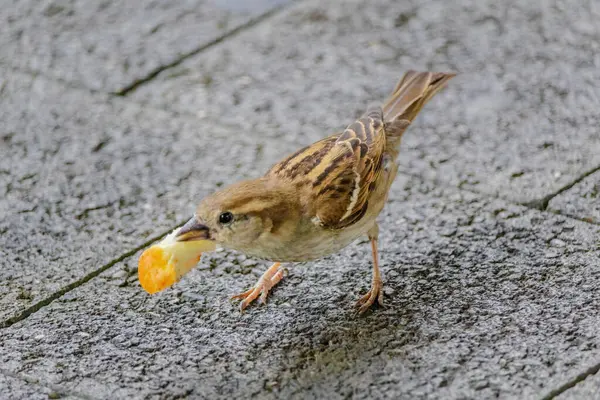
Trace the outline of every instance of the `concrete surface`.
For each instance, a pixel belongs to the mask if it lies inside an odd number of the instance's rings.
[[[600,12],[594,2],[516,0],[504,2],[490,0],[438,1],[343,1],[325,5],[319,0],[310,0],[278,15],[269,24],[259,24],[246,33],[187,60],[171,71],[166,71],[147,85],[141,86],[131,95],[137,100],[205,116],[210,120],[235,121],[258,130],[276,130],[283,136],[296,136],[298,144],[307,144],[327,133],[344,127],[370,103],[383,101],[405,69],[416,68],[456,71],[460,73],[444,94],[430,105],[404,140],[403,166],[411,172],[458,187],[468,188],[520,202],[541,200],[600,164],[599,146],[600,68]]]
[[[92,89],[117,92],[126,88],[163,66],[171,64],[182,56],[198,50],[285,1],[281,0],[237,0],[221,1],[203,0],[134,2],[126,0],[4,0],[0,13],[0,62],[84,85]]]
[[[545,1],[535,5],[519,0],[508,3],[471,1],[333,2],[299,1],[247,28],[243,22],[281,3],[268,0],[252,2],[248,12],[235,0],[220,3],[228,10],[217,11],[214,2],[153,2],[138,8],[123,2],[13,2],[1,8],[0,41],[0,201],[0,398],[298,398],[523,399],[583,398],[598,391],[600,274],[600,227],[593,195],[600,166],[598,123],[599,8],[592,2]],[[173,288],[152,297],[143,292],[136,279],[137,256],[146,245],[188,218],[200,197],[232,181],[259,175],[283,155],[345,125],[367,105],[383,98],[407,68],[451,69],[463,72],[424,112],[405,139],[401,171],[381,219],[381,256],[387,306],[357,318],[351,304],[368,289],[371,268],[368,244],[363,241],[318,262],[295,265],[264,307],[253,307],[241,315],[227,297],[252,285],[266,264],[226,250],[206,255],[198,267]],[[232,25],[214,30],[221,15],[232,15]],[[235,35],[227,34],[233,26],[242,26]],[[203,49],[216,36],[223,40]]]
[[[600,398],[600,376],[592,376],[579,383],[575,386],[566,392],[557,397],[558,400],[568,400],[591,399],[595,399]]]
[[[77,397],[62,394],[46,387],[40,386],[31,381],[27,381],[12,377],[0,374],[0,398],[5,399],[29,399],[33,400],[62,399],[76,399]]]
[[[581,182],[576,184],[571,188],[552,199],[549,205],[549,209],[563,214],[581,218],[589,222],[600,223],[600,171],[592,174],[584,178]]]
[[[273,158],[273,146],[263,144],[263,140],[249,137],[230,139],[232,131],[240,131],[238,127],[211,126],[210,130],[202,129],[198,121],[187,118],[174,119],[170,113],[140,107],[121,100],[70,89],[49,80],[2,69],[0,116],[2,123],[0,147],[0,190],[2,194],[0,230],[0,319],[13,318],[67,285],[110,263],[128,251],[169,230],[194,212],[194,200],[216,189],[218,184],[230,183],[255,166],[263,171],[269,164],[267,159],[257,160],[255,149],[261,145],[261,151]]]
[[[102,398],[134,398],[171,396],[248,398],[252,395],[283,398],[312,396],[324,398],[397,396],[403,398],[534,398],[576,373],[579,367],[597,362],[599,317],[595,311],[600,300],[597,238],[600,227],[464,192],[440,189],[414,179],[399,179],[382,220],[381,254],[386,285],[386,307],[361,318],[353,315],[351,304],[368,286],[370,275],[368,244],[358,244],[322,261],[292,268],[289,278],[275,291],[267,307],[253,308],[241,316],[227,297],[253,283],[265,264],[247,263],[230,253],[214,255],[173,289],[152,297],[141,291],[134,278],[125,283],[118,273],[135,267],[135,257],[115,267],[3,332],[0,348],[0,363],[12,372],[33,375],[50,384]]]

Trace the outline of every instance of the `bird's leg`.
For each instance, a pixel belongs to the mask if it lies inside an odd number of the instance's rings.
[[[284,276],[284,269],[280,267],[281,263],[276,262],[263,274],[254,287],[244,292],[234,296],[232,296],[232,299],[241,299],[240,310],[242,311],[260,295],[260,299],[261,303],[266,304],[268,294],[271,288],[281,281]]]
[[[371,288],[368,293],[358,300],[357,305],[360,314],[364,313],[368,309],[377,301],[379,305],[383,305],[383,300],[382,281],[378,263],[378,251],[377,247],[378,239],[378,226],[376,225],[367,232],[371,243],[373,260],[373,272]]]

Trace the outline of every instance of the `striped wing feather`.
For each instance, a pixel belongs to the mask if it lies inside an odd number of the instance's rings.
[[[343,133],[331,136],[302,149],[274,166],[266,175],[294,184],[306,201],[307,212],[311,214],[313,221],[328,229],[340,229],[351,225],[360,219],[367,210],[369,195],[373,190],[382,170],[382,157],[385,151],[388,157],[395,158],[399,150],[401,136],[424,106],[456,74],[427,72],[408,71],[399,82],[383,107],[370,110],[362,117],[347,127]]]
[[[290,179],[308,185],[312,198],[310,202],[314,221],[324,227],[330,229],[340,229],[351,225],[360,219],[367,210],[369,193],[373,190],[373,184],[381,172],[381,158],[385,148],[385,136],[383,128],[382,113],[380,108],[370,111],[345,129],[343,133],[326,138],[301,150],[272,167],[266,176],[275,175],[279,178]]]

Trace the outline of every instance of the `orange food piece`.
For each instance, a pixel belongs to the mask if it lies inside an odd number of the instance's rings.
[[[152,246],[144,251],[140,257],[138,264],[138,275],[141,286],[149,293],[153,294],[163,290],[171,286],[178,281],[184,275],[194,268],[200,260],[202,252],[215,250],[216,245],[213,241],[205,240],[178,242],[175,238],[178,230],[176,229],[159,243]]]
[[[152,294],[159,292],[172,285],[177,281],[176,271],[172,263],[168,263],[168,258],[162,248],[158,246],[153,246],[143,252],[138,263],[138,275],[141,286],[149,293]]]

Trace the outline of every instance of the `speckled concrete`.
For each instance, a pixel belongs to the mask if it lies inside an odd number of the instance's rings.
[[[197,0],[174,1],[164,0],[140,2],[125,0],[8,0],[1,2],[0,19],[0,62],[9,65],[52,76],[96,90],[117,92],[144,78],[162,66],[175,62],[183,56],[198,50],[286,1],[282,0],[231,0],[227,1]]]
[[[257,159],[257,148],[272,159],[277,149],[260,138],[242,137],[231,140],[231,135],[238,127],[211,126],[210,130],[203,129],[203,124],[194,119],[178,118],[161,110],[144,109],[121,100],[70,89],[43,78],[35,78],[4,68],[1,83],[3,94],[0,98],[0,192],[2,196],[0,203],[0,299],[0,320],[13,317],[69,284],[83,277],[154,237],[165,233],[192,214],[195,201],[223,184],[252,173],[252,166],[264,171],[270,163],[265,159]]]
[[[581,182],[576,184],[571,188],[555,197],[550,201],[549,208],[554,211],[579,218],[589,222],[600,224],[600,170],[584,178]]]
[[[122,2],[102,2],[104,14],[86,2],[21,2],[2,8],[0,15],[13,22],[0,25],[0,162],[0,398],[166,399],[183,398],[308,398],[505,399],[588,398],[598,391],[600,282],[600,226],[593,194],[600,165],[598,122],[598,7],[593,3],[548,0],[535,5],[519,0],[510,3],[463,1],[298,2],[184,61],[181,48],[192,45],[181,38],[193,31],[194,47],[221,36],[236,24],[204,35],[216,3],[189,1],[133,8]],[[371,269],[369,247],[364,240],[320,261],[289,266],[289,275],[273,292],[267,307],[251,307],[242,315],[228,297],[252,285],[267,265],[229,250],[206,254],[199,266],[175,286],[153,297],[143,292],[136,278],[137,257],[146,244],[186,220],[201,197],[232,181],[257,176],[285,154],[346,124],[369,104],[382,99],[408,67],[462,71],[427,107],[406,136],[400,173],[381,218],[381,254],[386,306],[356,317],[352,304],[369,286]],[[250,12],[236,8],[241,2],[229,1],[226,8],[243,24]],[[125,97],[108,94],[141,79],[139,86]],[[272,9],[279,1],[257,0],[249,8]],[[78,45],[88,39],[97,46],[84,55]],[[158,66],[166,71],[144,82],[145,73]],[[127,60],[139,66],[125,72],[122,66]],[[146,31],[163,21],[150,37]]]
[[[575,386],[569,390],[555,398],[558,400],[574,400],[591,399],[595,399],[600,398],[600,376],[591,376],[579,383]]]
[[[29,382],[21,379],[5,375],[0,372],[0,398],[5,399],[22,399],[37,400],[60,399],[77,399],[77,397],[58,392],[46,387],[40,386],[30,381]]]
[[[594,2],[572,2],[565,0],[535,2],[516,0],[505,2],[473,0],[455,1],[345,1],[324,5],[322,1],[314,0],[304,2],[222,45],[193,57],[134,92],[131,96],[136,100],[202,116],[211,121],[234,121],[257,131],[276,130],[282,136],[294,136],[298,145],[308,143],[345,126],[370,103],[382,101],[406,69],[450,70],[460,73],[445,92],[434,100],[405,137],[401,163],[407,171],[457,187],[468,188],[520,202],[536,201],[558,190],[585,172],[600,165],[600,137],[599,133],[600,82],[600,11]]]
[[[0,362],[13,372],[34,375],[70,390],[93,392],[106,399],[113,393],[135,398],[187,395],[194,397],[245,398],[258,394],[281,398],[312,396],[322,398],[355,396],[359,398],[401,397],[406,398],[535,398],[597,359],[599,317],[594,311],[600,299],[597,239],[600,227],[453,190],[442,190],[413,179],[400,178],[393,188],[390,204],[382,218],[381,254],[386,288],[386,307],[359,318],[353,314],[352,303],[368,287],[370,270],[368,244],[358,244],[322,261],[291,268],[290,276],[275,290],[267,307],[254,307],[241,316],[228,296],[252,284],[266,266],[225,251],[205,258],[200,267],[173,288],[153,297],[143,292],[134,278],[124,280],[119,273],[132,269],[137,258],[130,259],[1,333]]]

